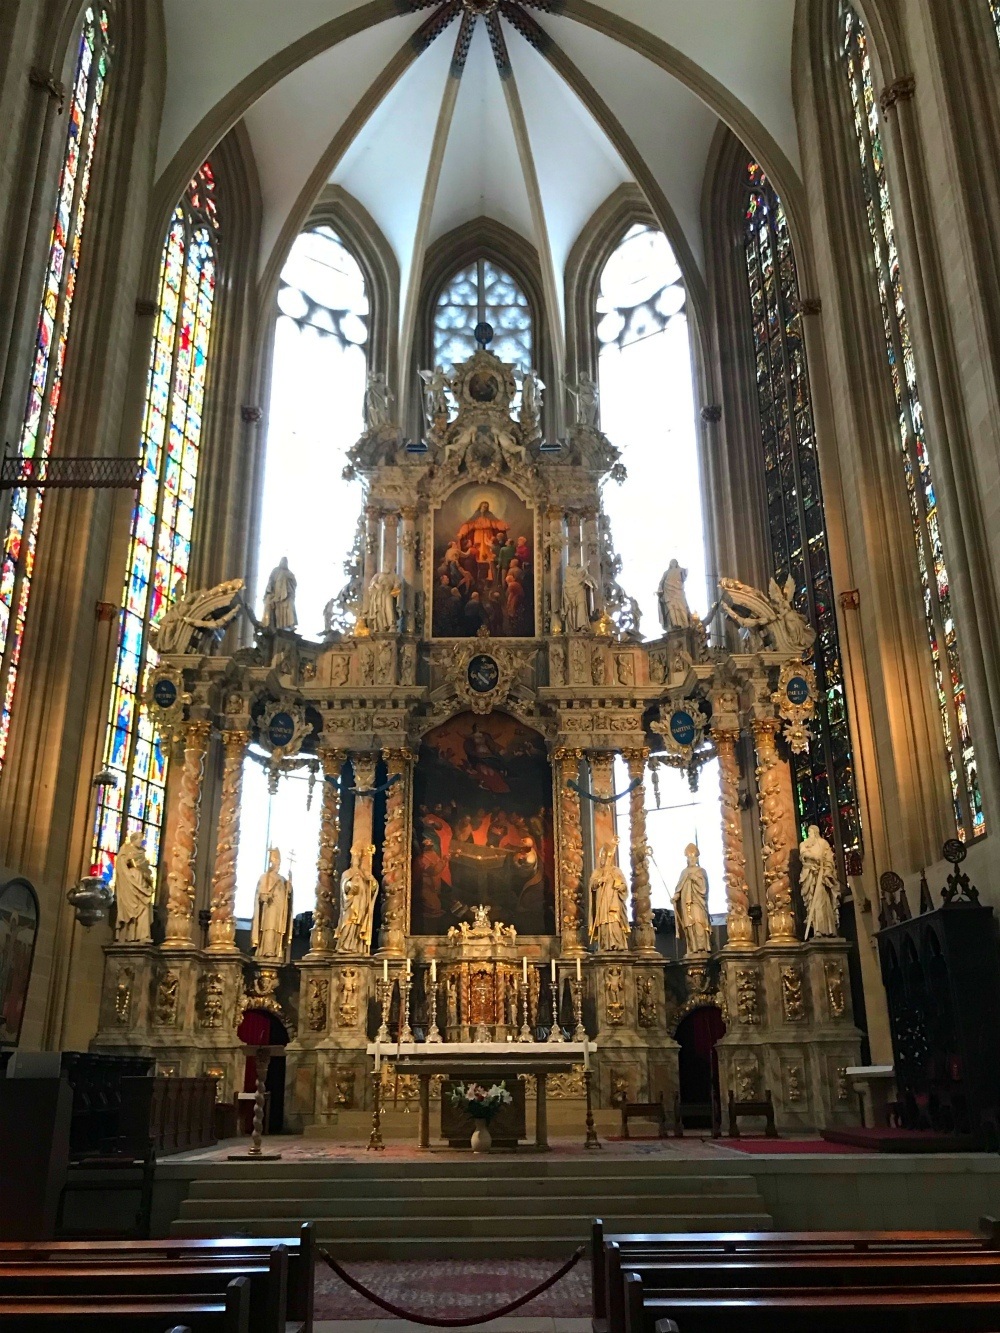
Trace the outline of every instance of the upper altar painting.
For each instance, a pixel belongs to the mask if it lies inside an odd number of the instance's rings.
[[[535,632],[535,546],[533,513],[521,498],[506,486],[474,483],[459,487],[436,512],[434,528],[434,588],[432,608],[432,633],[434,637],[474,637],[484,626],[493,637],[532,637]]]

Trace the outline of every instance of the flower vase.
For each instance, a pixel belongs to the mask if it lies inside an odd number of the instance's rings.
[[[471,1148],[474,1153],[486,1153],[490,1151],[492,1140],[489,1128],[485,1121],[478,1122],[471,1136]]]

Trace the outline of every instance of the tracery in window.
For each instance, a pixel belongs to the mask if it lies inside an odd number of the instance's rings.
[[[67,136],[57,192],[26,408],[17,449],[22,458],[48,458],[53,443],[86,214],[87,198],[109,64],[108,16],[104,9],[91,6],[85,10],[71,95],[67,107]],[[36,544],[43,504],[42,490],[20,488],[11,494],[0,572],[0,766],[5,755],[32,578]]]
[[[148,642],[149,629],[182,592],[188,573],[217,264],[217,209],[212,168],[205,162],[171,217],[163,252],[141,440],[142,468],[139,496],[133,515],[104,762],[118,780],[118,787],[104,787],[98,812],[95,854],[96,872],[109,879],[118,847],[125,836],[139,830],[152,866],[158,865],[166,775],[166,753],[141,701],[145,680],[157,657]]]
[[[487,259],[479,259],[454,275],[441,290],[434,307],[433,348],[435,365],[453,366],[469,358],[476,350],[474,331],[477,324],[487,322],[495,329],[490,351],[502,360],[526,371],[532,368],[533,344],[532,314],[528,299],[511,275]]]
[[[604,487],[603,503],[622,565],[621,586],[639,602],[646,639],[659,638],[656,589],[671,556],[689,571],[686,587],[691,608],[705,613],[710,602],[686,297],[680,269],[666,236],[652,226],[632,225],[603,268],[597,301],[601,428],[621,451],[628,477],[620,487],[612,482]],[[653,900],[656,907],[668,907],[688,842],[697,841],[710,886],[712,912],[725,912],[717,761],[703,767],[697,793],[690,792],[686,775],[675,769],[659,768],[656,782],[646,781]],[[618,802],[617,820],[627,827],[627,801]],[[620,764],[616,790],[627,788],[628,777]]]
[[[277,300],[261,524],[257,556],[258,596],[271,570],[285,555],[297,580],[296,609],[301,633],[318,638],[324,627],[324,608],[345,583],[344,562],[350,555],[363,502],[362,482],[343,478],[348,451],[362,434],[370,323],[369,300],[361,266],[333,228],[323,224],[301,234],[293,245],[281,275]],[[282,856],[301,871],[295,910],[309,908],[301,893],[313,887],[322,792],[310,800],[310,780],[306,772],[286,774],[272,793],[260,764],[249,758],[244,773],[240,843],[237,870],[237,916],[251,915],[254,888],[265,863],[271,829],[281,829]]]
[[[861,832],[828,547],[795,259],[783,205],[759,165],[749,163],[744,238],[772,561],[780,585],[791,574],[796,584],[795,606],[818,631],[814,657],[819,693],[817,720],[808,754],[792,755],[801,837],[814,822],[826,838],[847,852],[860,850]]]
[[[975,750],[968,714],[966,689],[957,628],[954,618],[935,491],[894,226],[889,187],[885,168],[880,120],[864,26],[852,7],[842,0],[839,12],[840,48],[851,97],[869,230],[872,242],[892,386],[898,412],[900,447],[914,530],[926,621],[958,835],[962,839],[978,837],[986,831]]]

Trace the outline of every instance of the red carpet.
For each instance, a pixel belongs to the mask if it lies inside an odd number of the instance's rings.
[[[768,1155],[801,1154],[854,1154],[871,1151],[870,1147],[850,1146],[821,1139],[801,1140],[792,1140],[760,1138],[748,1138],[734,1139],[727,1138],[717,1141],[729,1148],[749,1154]]]
[[[560,1259],[547,1260],[344,1262],[346,1271],[384,1298],[418,1314],[452,1318],[485,1314],[531,1289],[562,1266]],[[535,1300],[515,1311],[511,1317],[588,1318],[591,1314],[590,1267],[586,1255],[563,1279]],[[351,1290],[319,1259],[317,1266],[315,1313],[316,1319],[369,1319],[392,1317]]]

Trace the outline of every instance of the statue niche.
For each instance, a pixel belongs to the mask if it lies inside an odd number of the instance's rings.
[[[496,712],[483,716],[463,712],[425,735],[414,774],[414,818],[412,931],[416,934],[446,934],[452,928],[474,919],[476,907],[489,906],[493,919],[511,924],[519,934],[551,934],[554,930],[554,854],[551,771],[542,737],[507,714]]]
[[[495,637],[533,637],[535,632],[536,563],[533,512],[517,494],[504,485],[470,483],[455,489],[436,512],[434,524],[434,572],[432,633],[434,637],[470,637],[484,627]]]

